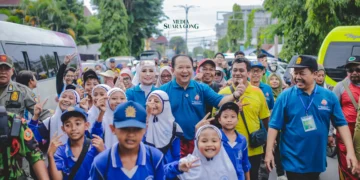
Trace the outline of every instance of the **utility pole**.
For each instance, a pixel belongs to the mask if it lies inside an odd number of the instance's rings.
[[[186,17],[186,24],[188,21],[188,13],[190,8],[200,7],[198,6],[188,6],[187,3],[184,7],[184,5],[178,5],[173,7],[178,7],[183,8],[185,9]],[[186,26],[185,30],[186,29],[185,33],[185,37],[186,51],[186,55],[188,52],[187,39],[188,29]]]

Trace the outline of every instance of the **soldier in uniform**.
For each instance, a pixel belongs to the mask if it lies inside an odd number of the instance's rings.
[[[14,71],[13,66],[13,60],[9,56],[0,54],[0,106],[5,106],[7,111],[17,114],[22,115],[24,114],[24,110],[26,109],[32,114],[34,114],[34,106],[36,103],[36,97],[34,93],[27,87],[11,80],[11,76],[12,76]],[[43,110],[41,114],[39,120],[43,120],[46,118],[51,116],[51,113],[47,110]]]
[[[34,137],[33,133],[28,127],[25,119],[20,120],[20,117],[13,113],[6,112],[5,108],[2,105],[0,108],[0,180],[26,179],[24,171],[19,164],[19,160],[21,160],[24,156],[33,168],[36,175],[39,179],[49,179],[48,172],[45,163],[43,159],[43,155],[38,146],[38,144]]]

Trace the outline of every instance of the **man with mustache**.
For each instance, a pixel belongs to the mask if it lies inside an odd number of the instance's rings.
[[[341,105],[341,108],[345,116],[345,118],[348,124],[349,129],[351,133],[351,137],[353,137],[354,133],[355,126],[357,114],[357,108],[358,100],[360,96],[360,56],[353,56],[348,59],[345,66],[347,73],[347,77],[336,85],[333,91],[339,100]],[[353,175],[352,175],[351,171],[347,168],[346,157],[347,148],[344,143],[340,138],[338,131],[337,136],[338,141],[337,141],[339,164],[339,176],[345,179],[350,180],[354,180],[359,178]]]
[[[281,132],[280,149],[282,164],[289,180],[300,180],[304,179],[311,180],[318,180],[320,173],[326,171],[326,150],[328,133],[329,131],[330,119],[342,138],[347,150],[346,161],[346,165],[354,174],[357,169],[358,163],[355,155],[350,131],[341,109],[339,101],[335,94],[328,90],[316,84],[314,80],[318,69],[318,65],[315,58],[301,54],[293,65],[288,68],[294,68],[294,78],[296,85],[283,92],[276,101],[269,124],[265,162],[269,172],[275,167],[273,152],[275,142],[279,129]]]

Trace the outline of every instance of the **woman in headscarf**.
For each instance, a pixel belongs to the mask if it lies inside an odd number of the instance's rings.
[[[160,90],[156,90],[149,94],[147,101],[148,121],[147,131],[145,137],[145,143],[158,149],[163,152],[165,157],[164,164],[180,160],[180,137],[182,136],[183,132],[181,128],[175,121],[175,119],[172,113],[168,95],[164,91]]]
[[[133,87],[132,81],[133,77],[133,75],[130,69],[126,68],[125,68],[121,70],[120,75],[123,79],[123,83],[126,89],[129,89]]]
[[[110,148],[112,147],[114,143],[118,142],[118,140],[111,130],[110,126],[114,125],[113,124],[114,115],[114,111],[118,105],[127,101],[127,99],[124,91],[119,88],[114,88],[107,92],[108,99],[106,102],[106,110],[102,121],[104,130],[104,135],[105,147]]]
[[[219,67],[216,67],[215,75],[214,80],[215,82],[221,85],[225,85],[226,83],[225,76],[226,76],[224,71],[223,68]]]
[[[143,60],[137,65],[136,69],[136,73],[134,78],[132,82],[133,82],[134,87],[127,89],[126,94],[127,99],[138,103],[144,106],[145,109],[146,99],[146,98],[152,91],[156,90],[155,86],[153,84],[155,78],[156,70],[155,61]]]
[[[273,94],[275,102],[277,98],[282,91],[283,86],[281,77],[276,73],[273,73],[269,75],[268,79],[267,84],[269,84],[272,89]]]
[[[165,165],[164,169],[166,176],[166,178],[171,179],[175,178],[176,176],[181,180],[216,179],[225,179],[234,180],[238,179],[235,169],[222,143],[222,134],[218,128],[212,125],[204,125],[199,128],[196,133],[195,140],[195,147],[193,153],[183,158],[178,161],[173,162],[169,164]],[[206,149],[212,149],[209,151]]]
[[[173,76],[171,67],[167,66],[165,66],[160,69],[160,74],[157,81],[156,87],[158,88],[162,85],[167,83],[168,82],[172,80]]]
[[[90,125],[89,127],[92,128],[94,123],[96,122],[99,117],[101,111],[98,106],[98,101],[103,98],[106,97],[107,97],[107,93],[111,88],[108,86],[104,84],[98,84],[93,88],[91,96],[92,98],[93,104],[90,108],[88,112],[88,121]]]

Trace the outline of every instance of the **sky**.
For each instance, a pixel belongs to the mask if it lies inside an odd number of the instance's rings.
[[[163,10],[166,15],[169,19],[159,24],[158,28],[162,30],[164,36],[166,36],[169,41],[171,37],[176,36],[181,36],[185,38],[185,29],[176,29],[172,28],[168,29],[164,29],[164,24],[169,24],[170,26],[174,24],[173,20],[185,20],[185,12],[184,8],[173,7],[179,5],[197,6],[190,9],[188,15],[188,22],[193,25],[198,24],[198,29],[192,29],[194,28],[188,30],[188,48],[191,52],[193,48],[200,45],[205,40],[209,42],[210,40],[214,41],[216,38],[215,24],[223,22],[221,20],[217,20],[217,14],[218,14],[218,18],[222,18],[222,14],[216,13],[223,11],[228,12],[232,12],[232,6],[236,3],[240,5],[261,5],[263,2],[263,0],[164,0],[163,6]],[[84,3],[85,5],[90,6],[90,0],[85,0]]]

